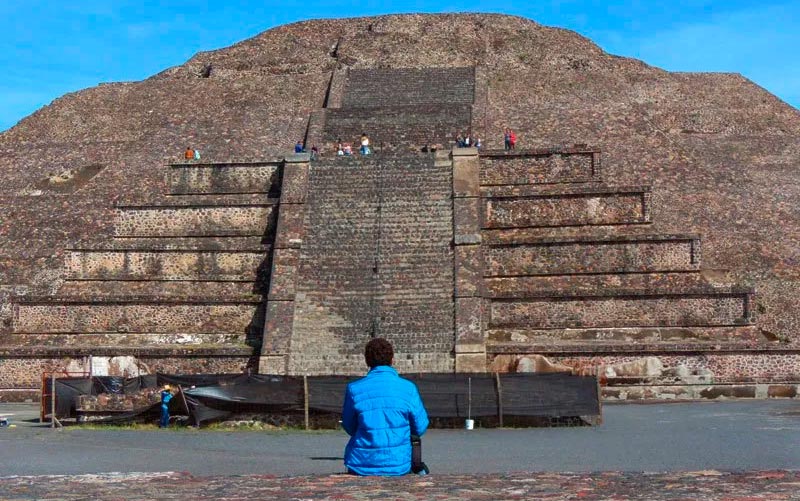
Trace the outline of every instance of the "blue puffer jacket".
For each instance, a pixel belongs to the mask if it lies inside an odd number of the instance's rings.
[[[412,434],[421,436],[426,430],[429,423],[427,415],[415,384],[400,377],[391,366],[376,366],[366,376],[348,385],[344,400],[342,422],[344,428],[351,437],[345,449],[345,464],[348,469],[360,475],[374,475],[391,476],[408,474],[411,468],[411,451],[410,438]]]

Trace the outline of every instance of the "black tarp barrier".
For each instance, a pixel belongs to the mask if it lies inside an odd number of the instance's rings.
[[[402,376],[416,383],[430,418],[499,417],[501,411],[504,416],[556,418],[560,417],[599,416],[601,412],[597,380],[590,376],[576,376],[566,373],[547,374],[450,374],[410,374]],[[234,374],[180,375],[159,374],[130,379],[107,377],[57,379],[57,417],[75,417],[75,401],[80,394],[94,395],[105,392],[130,393],[144,389],[156,389],[166,384],[182,389],[183,396],[177,395],[170,403],[171,414],[187,415],[187,406],[191,425],[201,425],[225,419],[236,414],[301,414],[305,407],[304,377]],[[340,414],[346,385],[358,377],[338,376],[308,376],[308,408],[310,413]],[[110,418],[115,422],[126,419],[137,420],[150,415],[157,416],[157,405]]]

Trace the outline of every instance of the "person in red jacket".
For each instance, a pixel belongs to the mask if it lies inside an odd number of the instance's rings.
[[[514,131],[510,129],[509,130],[509,138],[510,150],[514,150],[516,145],[517,137]]]

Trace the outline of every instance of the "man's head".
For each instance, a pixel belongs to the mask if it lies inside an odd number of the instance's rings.
[[[393,359],[393,348],[390,342],[382,338],[375,338],[368,342],[365,348],[365,360],[367,365],[371,368],[384,365],[385,366],[391,366]]]

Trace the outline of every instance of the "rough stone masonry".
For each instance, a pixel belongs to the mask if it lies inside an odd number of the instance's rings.
[[[608,398],[796,397],[800,373],[797,328],[800,321],[800,193],[797,188],[800,113],[739,75],[668,73],[635,60],[611,56],[579,35],[510,16],[472,15],[412,15],[305,22],[279,27],[228,48],[201,54],[142,82],[103,85],[65,96],[0,135],[0,398],[38,387],[41,372],[105,367],[109,373],[202,372],[352,373],[361,371],[359,348],[368,337],[381,334],[396,342],[403,371],[501,371],[565,369],[600,373]],[[377,154],[367,159],[332,156],[338,139],[356,144],[362,131],[369,134]],[[450,149],[456,134],[468,132],[483,139],[483,151]],[[320,160],[286,154],[299,138],[322,149]],[[504,127],[515,128],[520,150],[511,154],[500,151]],[[198,147],[209,161],[185,163],[179,157],[187,145]]]

